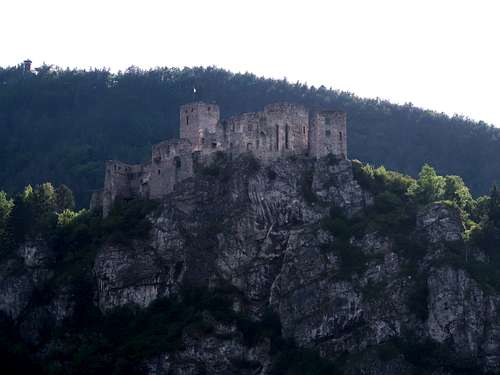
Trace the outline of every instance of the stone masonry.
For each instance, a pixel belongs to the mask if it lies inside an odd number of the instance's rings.
[[[117,161],[106,161],[104,189],[94,194],[91,200],[91,209],[102,209],[104,216],[108,215],[113,203],[118,199],[159,199],[173,191],[175,184],[194,175],[194,160],[203,163],[207,162],[213,153],[219,151],[227,152],[232,156],[249,152],[263,162],[294,155],[300,155],[318,158],[331,154],[340,159],[347,159],[346,113],[336,111],[310,111],[303,106],[287,103],[277,103],[266,106],[262,112],[244,113],[221,121],[219,107],[215,104],[196,102],[180,106],[180,139],[174,139],[162,142],[153,146],[151,160],[144,164],[130,165]]]

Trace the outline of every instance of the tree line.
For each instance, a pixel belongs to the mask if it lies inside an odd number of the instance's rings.
[[[475,195],[485,194],[500,177],[500,131],[484,122],[475,122],[463,117],[450,117],[444,114],[417,108],[410,104],[396,105],[382,99],[362,99],[352,93],[280,80],[262,78],[249,73],[237,74],[215,67],[139,69],[132,67],[123,72],[113,73],[105,69],[86,70],[61,68],[44,65],[31,74],[18,67],[0,67],[0,188],[12,194],[28,184],[37,184],[48,181],[69,186],[74,192],[78,208],[87,206],[92,191],[101,187],[103,183],[105,159],[116,159],[136,163],[149,159],[152,145],[162,140],[178,136],[178,110],[180,105],[193,100],[213,101],[220,105],[222,118],[246,111],[260,110],[267,104],[278,101],[287,101],[302,104],[312,109],[331,108],[348,112],[348,157],[416,176],[423,164],[430,163],[441,173],[461,176]]]

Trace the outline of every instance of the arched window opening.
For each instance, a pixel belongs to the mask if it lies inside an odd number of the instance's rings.
[[[339,133],[339,141],[342,141],[342,135],[343,137],[341,130]]]
[[[248,151],[252,150],[252,145],[253,147],[252,143],[248,143],[247,145],[247,149]]]
[[[186,125],[189,125],[189,116],[186,116]]]

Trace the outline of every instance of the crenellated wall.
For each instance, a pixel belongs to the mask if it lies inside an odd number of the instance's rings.
[[[197,162],[206,163],[215,151],[224,151],[234,155],[250,152],[263,162],[293,155],[303,155],[318,158],[331,154],[341,158],[347,158],[346,127],[346,113],[334,111],[309,112],[304,106],[287,103],[277,103],[266,106],[262,112],[245,113],[220,121],[220,111],[218,105],[198,102],[180,106],[180,138],[162,142],[153,146],[151,162],[132,166],[115,160],[106,162],[105,182],[103,191],[93,195],[91,206],[97,209],[101,206],[105,217],[108,213],[114,201],[118,199],[131,199],[135,198],[158,199],[173,191],[177,183],[193,176],[193,157]]]

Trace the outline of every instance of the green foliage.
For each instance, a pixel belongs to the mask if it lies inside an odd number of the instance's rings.
[[[464,183],[461,177],[457,176],[439,176],[431,165],[425,164],[420,171],[418,180],[408,188],[407,195],[417,203],[423,205],[439,201],[448,202],[452,203],[458,207],[464,215],[472,212],[476,204],[468,188]]]
[[[356,219],[347,219],[340,209],[334,207],[330,210],[330,214],[322,219],[321,224],[322,228],[332,233],[335,237],[335,242],[331,244],[332,248],[324,249],[327,251],[334,251],[338,254],[340,261],[340,268],[337,277],[340,279],[349,279],[355,274],[361,273],[366,269],[368,258],[361,250],[350,243],[351,236],[355,235],[358,230],[360,225],[365,225]]]
[[[279,101],[297,102],[311,108],[331,108],[346,111],[348,116],[349,153],[352,157],[415,176],[421,165],[426,162],[433,164],[439,171],[462,176],[476,194],[486,193],[493,182],[500,179],[500,166],[498,129],[457,116],[451,118],[443,114],[417,108],[409,104],[397,105],[378,99],[362,99],[350,93],[279,80],[260,78],[251,74],[235,74],[219,68],[158,68],[150,70],[131,68],[115,74],[106,69],[89,71],[43,66],[37,75],[26,75],[14,67],[0,68],[0,166],[0,187],[11,195],[29,183],[40,183],[48,180],[58,184],[67,184],[75,193],[78,207],[87,207],[91,190],[102,187],[105,160],[118,159],[127,162],[139,162],[149,159],[152,144],[178,135],[178,110],[180,105],[193,100],[192,87],[197,86],[197,100],[214,101],[220,104],[223,118],[243,112],[260,110],[267,104]]]
[[[398,195],[405,193],[409,188],[415,185],[415,179],[397,172],[387,170],[382,166],[378,168],[374,168],[368,164],[364,165],[359,160],[353,160],[352,163],[354,176],[361,186],[375,194],[376,194],[388,191]]]
[[[408,195],[413,199],[420,204],[425,204],[435,202],[443,199],[445,193],[446,181],[443,176],[439,176],[431,166],[426,163],[422,168],[419,174],[419,177],[416,184],[412,185],[408,190]]]
[[[64,209],[63,211],[57,214],[57,222],[59,226],[66,226],[70,225],[75,222],[78,218],[86,214],[87,210],[83,209],[78,212],[72,211],[69,209]]]
[[[8,198],[6,193],[2,191],[0,191],[0,227],[4,227],[6,224],[7,220],[11,213],[13,206],[14,205],[13,200]]]
[[[117,201],[114,205],[108,216],[103,221],[102,225],[105,232],[110,234],[109,240],[119,243],[127,243],[130,239],[139,238],[144,238],[149,232],[151,228],[151,223],[146,216],[158,207],[158,202],[151,200],[132,200],[130,201]]]
[[[374,205],[366,210],[361,216],[358,226],[358,232],[363,232],[378,231],[383,234],[394,236],[395,235],[405,236],[414,228],[416,216],[416,205],[407,197],[406,192],[415,188],[417,184],[415,180],[408,176],[395,172],[386,170],[384,167],[374,168],[368,164],[364,165],[358,161],[353,161],[353,170],[354,176],[361,186],[371,192],[374,196]]]
[[[459,208],[466,212],[470,212],[473,208],[475,204],[474,200],[468,188],[460,176],[445,176],[445,186],[444,199],[456,202]]]
[[[56,207],[58,212],[61,212],[65,210],[74,210],[75,206],[75,202],[74,197],[72,192],[66,185],[62,184],[56,190]]]
[[[26,239],[33,239],[37,237],[43,236],[47,239],[52,234],[57,223],[56,206],[56,193],[51,183],[45,183],[34,188],[29,185],[25,188],[23,192],[17,195],[14,201],[14,206],[12,212],[11,222],[14,238],[18,244]]]
[[[14,204],[12,199],[8,198],[5,192],[0,191],[0,254],[4,253],[8,251],[12,248],[13,243],[12,242],[13,240],[11,232],[11,228],[9,228],[9,221],[10,217]]]
[[[494,184],[489,197],[482,197],[478,200],[476,209],[474,212],[475,216],[479,219],[480,223],[470,234],[471,241],[483,249],[485,249],[491,254],[499,252],[500,234],[500,194]]]

